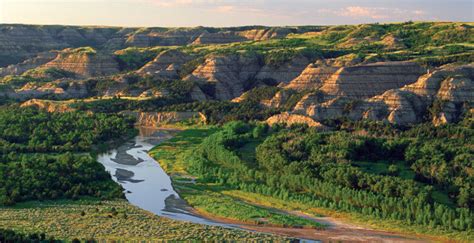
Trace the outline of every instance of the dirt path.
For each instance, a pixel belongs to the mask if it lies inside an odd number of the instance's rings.
[[[317,240],[325,242],[409,242],[430,242],[429,240],[406,236],[386,231],[375,230],[360,226],[344,222],[332,217],[315,217],[309,216],[300,212],[288,211],[285,213],[296,215],[307,218],[328,226],[325,230],[305,228],[289,228],[270,226],[249,224],[241,221],[217,217],[203,213],[195,211],[193,213],[207,219],[224,224],[238,225],[240,228],[258,232],[277,234],[300,239]]]

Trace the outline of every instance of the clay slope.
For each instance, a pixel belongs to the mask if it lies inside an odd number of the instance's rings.
[[[474,64],[457,66],[449,65],[438,68],[427,74],[420,76],[416,82],[397,89],[390,89],[380,94],[366,99],[341,95],[335,97],[329,96],[319,91],[314,92],[306,95],[300,100],[293,111],[295,113],[309,116],[317,121],[322,121],[328,119],[347,118],[355,120],[362,119],[366,119],[382,121],[403,125],[415,124],[424,121],[427,116],[429,108],[433,106],[433,102],[440,102],[440,108],[434,116],[432,122],[437,125],[453,122],[466,110],[470,109],[473,105],[474,97]]]
[[[32,69],[36,68],[48,62],[53,60],[57,55],[57,53],[55,52],[43,52],[45,53],[40,53],[40,54],[33,58],[28,59],[18,64],[12,65],[10,65],[4,68],[0,68],[0,77],[3,77],[9,75],[20,75],[29,70]]]
[[[299,91],[319,89],[322,86],[324,81],[328,79],[342,67],[350,67],[359,64],[363,61],[354,54],[349,54],[337,58],[317,60],[317,61],[306,66],[304,70],[296,77],[290,81],[288,85],[285,86],[285,88],[291,89]]]
[[[161,53],[153,60],[137,71],[138,74],[145,75],[151,75],[151,76],[163,79],[179,79],[179,71],[182,65],[191,60],[193,58],[188,55],[179,51],[175,50],[168,50]]]
[[[368,98],[382,93],[387,90],[392,89],[399,88],[416,81],[418,77],[427,72],[420,65],[413,62],[382,62],[370,64],[354,66],[352,67],[342,67],[322,84],[320,90],[332,96],[342,96],[359,99],[364,98]]]
[[[249,57],[240,55],[233,55],[231,56],[212,56],[207,58],[203,64],[198,67],[188,76],[184,79],[186,80],[215,85],[214,98],[221,100],[229,100],[239,96],[243,93],[246,82],[255,76],[260,69],[258,58],[253,56]]]
[[[56,68],[71,72],[83,77],[105,76],[117,73],[119,72],[119,66],[116,60],[112,56],[107,54],[99,53],[94,50],[86,49],[88,50],[78,49],[65,49],[53,60],[47,63],[42,66],[44,68]]]
[[[276,65],[268,64],[263,66],[258,73],[255,78],[259,80],[271,80],[277,83],[282,83],[286,84],[296,77],[301,74],[301,73],[310,62],[307,57],[301,56],[297,56],[286,62]]]
[[[45,83],[29,83],[25,85],[21,88],[16,90],[8,95],[11,98],[23,100],[38,98],[43,98],[52,95],[58,98],[64,99],[79,98],[83,98],[91,96],[91,92],[87,89],[87,85],[86,81],[74,81],[63,79]]]

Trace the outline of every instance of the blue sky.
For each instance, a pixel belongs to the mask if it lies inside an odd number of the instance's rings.
[[[388,0],[284,0],[166,0],[0,0],[0,23],[52,24],[83,25],[132,26],[230,26],[253,25],[321,25],[396,22],[412,20],[417,21],[461,21],[470,22],[474,21],[474,0],[404,0],[398,1]]]

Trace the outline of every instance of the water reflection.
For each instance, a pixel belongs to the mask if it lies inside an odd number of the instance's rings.
[[[209,225],[214,225],[228,227],[232,228],[237,226],[218,223],[199,217],[192,213],[192,208],[183,200],[179,197],[177,192],[173,189],[170,178],[163,170],[155,160],[149,156],[147,152],[156,145],[166,140],[171,138],[176,131],[160,129],[140,128],[140,134],[132,140],[115,149],[103,154],[99,155],[98,161],[105,166],[106,170],[112,175],[113,179],[125,189],[127,200],[134,205],[158,215],[174,219]]]

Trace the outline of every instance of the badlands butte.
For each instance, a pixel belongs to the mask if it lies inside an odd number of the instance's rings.
[[[407,125],[430,121],[436,125],[455,122],[465,113],[472,112],[474,97],[474,23],[430,22],[406,22],[404,23],[324,26],[273,27],[253,26],[226,28],[139,28],[62,26],[0,25],[0,103],[21,102],[25,105],[39,106],[55,112],[71,109],[85,109],[112,112],[127,111],[138,116],[140,124],[157,125],[163,122],[176,121],[192,117],[209,122],[227,120],[232,116],[251,119],[266,120],[270,123],[306,123],[311,126],[330,127],[332,121],[342,119],[384,121],[400,125]],[[246,107],[251,107],[249,114],[239,114]]]

